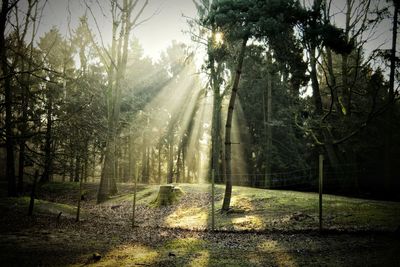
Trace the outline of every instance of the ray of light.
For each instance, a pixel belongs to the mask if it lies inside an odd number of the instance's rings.
[[[233,180],[235,184],[240,185],[248,185],[250,180],[248,172],[247,163],[246,147],[250,142],[246,120],[243,111],[239,98],[237,101],[234,111],[232,127],[232,166]]]
[[[160,91],[145,107],[142,112],[138,114],[133,123],[141,123],[142,131],[143,135],[152,134],[146,141],[146,145],[154,147],[163,138],[168,138],[168,142],[174,145],[174,153],[184,144],[185,137],[188,145],[185,160],[187,166],[186,170],[191,171],[192,182],[198,182],[200,178],[203,182],[207,180],[207,173],[209,158],[209,128],[211,124],[211,106],[208,102],[209,97],[200,96],[201,91],[199,78],[194,75],[195,70],[193,65],[189,64],[182,69],[178,76],[167,83]],[[143,120],[138,119],[139,116],[146,116]],[[174,161],[177,160],[174,154]]]

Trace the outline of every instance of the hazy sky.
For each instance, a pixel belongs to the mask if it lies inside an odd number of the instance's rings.
[[[134,35],[138,37],[144,49],[145,54],[155,57],[174,40],[186,42],[190,42],[190,36],[181,32],[188,30],[186,19],[181,15],[192,17],[196,17],[196,10],[192,0],[150,0],[141,19],[152,18],[133,30]],[[79,16],[85,15],[86,7],[82,0],[48,0],[43,16],[39,35],[41,35],[53,26],[58,26],[63,34],[68,34],[68,27],[69,19],[72,30],[77,26]],[[109,43],[111,39],[111,21],[108,1],[100,0],[85,0],[92,8],[100,27],[102,36],[105,43]],[[100,35],[95,26],[91,25],[97,37]],[[101,3],[103,10],[99,8],[97,2]],[[89,20],[92,20],[91,15],[88,11]],[[145,1],[140,0],[141,4]]]
[[[186,42],[190,42],[190,36],[182,32],[188,29],[186,19],[181,14],[190,17],[196,17],[196,10],[192,0],[150,0],[142,17],[143,19],[151,17],[150,19],[133,30],[134,35],[139,38],[146,54],[154,58],[174,40]],[[102,36],[105,43],[109,43],[111,39],[111,21],[109,0],[48,0],[43,15],[39,36],[50,29],[53,26],[57,26],[63,34],[68,34],[68,27],[69,21],[72,29],[76,28],[80,16],[84,15],[87,9],[84,3],[86,1],[91,7],[101,30],[101,35],[97,30],[89,12],[87,14],[97,37]],[[378,28],[376,38],[365,47],[369,51],[383,44],[382,48],[389,48],[391,43],[391,24],[388,19]],[[342,9],[345,5],[345,0],[333,0],[333,6],[337,11]],[[342,26],[341,17],[335,19],[337,25]],[[381,3],[386,3],[386,1],[373,0],[372,2]],[[101,11],[98,2],[103,6]],[[141,4],[145,0],[139,0]]]

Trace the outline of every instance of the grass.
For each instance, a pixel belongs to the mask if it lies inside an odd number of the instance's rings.
[[[185,193],[176,204],[168,207],[157,207],[151,204],[157,197],[159,185],[139,185],[137,192],[137,217],[146,215],[135,229],[130,228],[130,221],[133,189],[131,184],[120,184],[120,194],[97,206],[95,197],[97,185],[89,183],[85,189],[88,193],[88,200],[83,203],[91,218],[79,224],[72,224],[63,219],[56,229],[46,228],[50,235],[44,235],[30,230],[24,233],[15,233],[4,235],[5,241],[0,246],[4,248],[3,257],[10,262],[29,262],[31,255],[38,260],[44,260],[47,265],[80,266],[87,264],[94,266],[341,266],[345,265],[368,266],[392,266],[398,263],[399,241],[390,235],[376,233],[352,234],[350,230],[343,233],[333,231],[324,235],[306,231],[293,232],[289,230],[301,230],[318,229],[318,195],[314,193],[307,193],[279,190],[268,190],[234,186],[231,205],[232,209],[229,213],[220,213],[225,187],[221,185],[216,185],[216,227],[220,230],[238,230],[238,232],[183,231],[175,229],[145,227],[148,220],[159,220],[161,225],[170,228],[201,229],[210,228],[211,208],[210,185],[178,184]],[[400,220],[400,203],[352,198],[330,195],[324,195],[324,227],[332,229],[363,230],[395,230]],[[35,199],[35,213],[55,215],[62,211],[65,216],[75,217],[76,207],[70,205]],[[59,197],[54,199],[61,202],[73,203],[70,190],[77,190],[76,185],[55,183],[42,187],[44,195],[48,192]],[[0,210],[28,212],[29,197],[20,198],[1,198],[0,203]],[[99,252],[102,256],[100,261],[94,262],[91,258],[94,252]],[[264,231],[273,230],[265,234],[240,232],[249,230]],[[23,256],[12,254],[17,247]],[[32,239],[30,244],[25,241],[28,237]],[[50,251],[57,250],[53,257]],[[43,228],[39,223],[38,230]],[[57,252],[64,257],[59,258]],[[28,221],[29,225],[35,221]]]
[[[293,237],[275,238],[253,235],[248,236],[243,240],[234,235],[229,235],[224,237],[220,236],[214,239],[205,238],[201,236],[176,238],[154,246],[149,246],[134,244],[127,244],[119,246],[107,252],[101,260],[90,266],[219,266],[328,266],[392,266],[396,261],[395,254],[398,249],[388,250],[382,247],[384,240],[379,240],[379,251],[368,249],[370,240],[366,238],[359,238],[355,245],[349,240],[350,236],[337,236],[321,238]],[[90,254],[85,256],[90,259]]]
[[[58,215],[61,211],[63,216],[73,218],[75,218],[76,214],[77,207],[66,204],[51,202],[43,200],[35,199],[34,206],[34,214],[37,213],[48,215]],[[30,199],[29,197],[23,197],[13,198],[2,198],[0,202],[0,210],[5,209],[10,209],[24,213],[25,209],[27,214],[28,210]]]
[[[297,230],[318,229],[318,194],[314,193],[279,190],[269,190],[237,186],[233,187],[231,206],[231,211],[227,214],[221,214],[220,209],[222,203],[225,186],[216,184],[215,203],[216,210],[215,215],[216,228],[222,230],[254,230],[258,231],[271,230]],[[400,215],[400,203],[396,202],[370,200],[331,195],[323,195],[323,220],[324,228],[335,229],[348,229],[355,230],[362,229],[385,230],[393,231],[399,227]],[[189,229],[210,229],[211,219],[210,184],[178,184],[185,194],[176,205],[171,206],[166,214],[162,214],[163,219],[162,226]],[[157,197],[159,185],[139,185],[137,191],[136,205],[153,209],[156,214],[161,212],[153,203]],[[54,214],[61,212],[66,216],[75,216],[76,210],[71,200],[70,205],[40,200],[35,200],[35,212]],[[49,183],[42,186],[40,190],[61,197],[58,201],[62,202],[64,195],[71,195],[71,191],[78,191],[79,183]],[[112,198],[103,204],[112,206],[120,204],[131,205],[133,197],[131,184],[121,184],[122,194]],[[4,208],[8,207],[27,208],[29,203],[29,197],[3,199],[0,204]]]
[[[227,214],[221,214],[219,209],[222,205],[224,185],[216,185],[215,207],[217,211],[215,215],[217,229],[234,230],[272,230],[277,229],[281,230],[290,229],[316,229],[318,225],[318,194],[279,190],[269,190],[235,186],[233,190],[231,205],[232,211]],[[323,195],[323,220],[325,228],[340,229],[355,229],[394,230],[399,226],[400,216],[400,203],[394,202],[359,199],[332,195]],[[211,204],[205,200],[210,189],[210,185],[179,184],[188,197],[180,201],[190,201],[194,203],[180,203],[165,217],[165,226],[192,229],[204,229],[210,227]],[[158,186],[143,186],[137,193],[138,204],[151,206],[151,202],[157,197]],[[124,200],[131,201],[133,195],[125,195]],[[197,199],[192,200],[189,195],[197,195]]]

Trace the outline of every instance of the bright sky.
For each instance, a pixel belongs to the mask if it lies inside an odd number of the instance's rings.
[[[196,17],[196,10],[192,0],[150,0],[141,19],[151,18],[133,30],[133,33],[140,41],[146,55],[150,56],[154,59],[158,58],[161,51],[165,49],[173,40],[190,43],[190,38],[189,34],[183,32],[188,30],[187,19],[181,15],[183,14],[188,17]],[[48,0],[41,22],[39,37],[46,32],[53,26],[58,27],[62,33],[68,35],[68,25],[73,29],[77,27],[79,17],[85,14],[86,10],[85,2],[91,7],[101,30],[101,34],[97,30],[89,12],[86,12],[97,37],[102,36],[105,44],[108,44],[111,40],[111,18],[109,1],[99,0]],[[378,47],[388,49],[391,44],[391,21],[387,20],[377,28],[376,35],[366,44],[367,53]],[[333,0],[333,6],[334,12],[342,11],[345,4],[345,0]],[[342,26],[343,22],[339,16],[335,21],[337,25]],[[138,0],[142,4],[146,0]],[[100,10],[98,2],[103,6]],[[199,57],[203,54],[199,51]],[[372,0],[373,3],[379,0]]]
[[[148,55],[156,59],[161,51],[167,47],[174,40],[190,43],[190,35],[182,32],[188,30],[186,19],[182,14],[189,17],[196,17],[196,8],[191,0],[150,0],[141,19],[151,18],[133,30],[133,34],[138,37],[146,55]],[[87,9],[83,1],[75,0],[48,0],[43,16],[39,35],[41,35],[49,30],[53,26],[60,28],[61,33],[68,34],[68,29],[69,19],[72,30],[76,27],[80,16],[84,15]],[[101,30],[101,34],[105,43],[109,43],[111,39],[111,16],[108,1],[92,0],[85,0],[91,7]],[[95,32],[96,36],[100,35],[95,26],[91,25]],[[92,21],[90,13],[88,11],[88,18]],[[102,11],[99,7],[98,3],[102,4]],[[144,3],[144,0],[139,0],[140,3]]]

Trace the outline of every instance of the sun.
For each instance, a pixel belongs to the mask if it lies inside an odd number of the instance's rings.
[[[219,45],[223,44],[223,33],[221,32],[216,32],[214,36],[214,40],[217,45]]]

